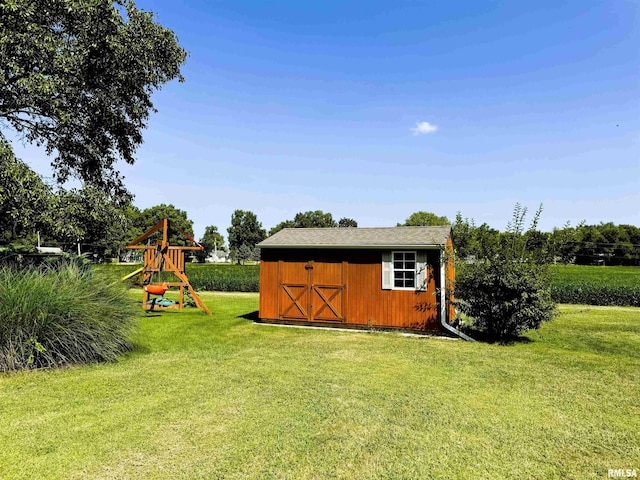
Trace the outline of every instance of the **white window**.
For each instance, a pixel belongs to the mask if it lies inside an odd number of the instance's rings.
[[[393,268],[393,288],[398,289],[415,289],[416,283],[416,252],[411,251],[411,252],[392,252]]]
[[[426,287],[425,276],[427,265],[427,257],[425,251],[395,251],[391,252],[383,252],[382,257],[382,289],[405,290],[424,290]]]

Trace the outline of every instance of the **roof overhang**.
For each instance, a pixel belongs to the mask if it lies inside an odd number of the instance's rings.
[[[283,229],[259,243],[258,247],[268,249],[366,249],[372,250],[405,249],[436,249],[445,246],[449,240],[451,232],[451,226],[441,226],[437,227],[384,227],[362,228],[287,228]]]

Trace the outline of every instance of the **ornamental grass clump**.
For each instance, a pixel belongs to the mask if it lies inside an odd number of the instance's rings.
[[[121,282],[115,283],[90,266],[71,261],[63,261],[56,264],[20,269],[6,267],[0,268],[0,371],[4,372],[22,369],[56,367],[73,364],[80,364],[115,360],[119,354],[132,348],[131,338],[135,327],[135,306],[126,296],[127,287]]]

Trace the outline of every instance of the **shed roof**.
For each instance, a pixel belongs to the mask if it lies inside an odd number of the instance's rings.
[[[352,248],[356,247],[365,248],[378,248],[389,247],[393,248],[416,247],[431,247],[445,245],[451,231],[451,226],[438,226],[436,227],[400,227],[378,228],[285,228],[258,244],[259,248]]]

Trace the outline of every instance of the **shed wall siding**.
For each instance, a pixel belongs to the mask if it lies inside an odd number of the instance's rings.
[[[277,305],[278,285],[279,281],[278,274],[278,261],[266,261],[262,260],[260,263],[260,281],[259,312],[261,318],[277,319]]]
[[[291,288],[288,292],[283,289],[282,284],[303,284],[306,280],[305,276],[311,268],[312,284],[333,285],[344,284],[346,289],[335,295],[332,301],[336,311],[344,317],[339,323],[346,325],[441,331],[436,294],[440,281],[439,269],[440,263],[438,250],[427,250],[427,286],[426,291],[382,290],[382,251],[372,250],[263,249],[260,278],[260,318],[267,320],[279,320],[296,321],[290,314],[302,311],[295,305],[286,312],[288,318],[283,317],[284,309],[292,306],[292,298],[302,294],[299,303],[307,302],[317,309],[323,305],[313,287],[309,289],[307,301],[302,290]],[[304,318],[298,319],[306,324],[311,320],[322,321],[311,314]],[[337,323],[337,318],[325,307],[324,313],[331,313],[325,319],[332,319]]]

